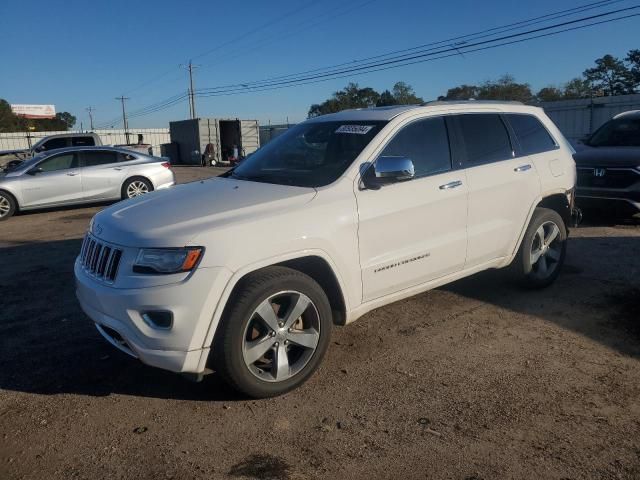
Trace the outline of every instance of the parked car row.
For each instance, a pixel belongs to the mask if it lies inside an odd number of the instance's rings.
[[[29,149],[24,149],[4,150],[0,151],[0,167],[12,167],[20,163],[25,160],[41,153],[63,148],[74,147],[80,147],[103,146],[103,143],[99,135],[93,132],[75,132],[59,134],[49,135],[43,138],[36,143]],[[140,133],[138,136],[138,143],[123,145],[114,145],[118,147],[146,154],[153,155],[153,150],[151,145],[143,143],[143,137]]]

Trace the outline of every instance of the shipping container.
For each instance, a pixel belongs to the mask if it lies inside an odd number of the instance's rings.
[[[177,144],[179,162],[183,164],[201,165],[232,164],[257,150],[260,146],[258,120],[221,119],[213,118],[201,118],[181,121],[170,122],[170,132],[171,142]]]

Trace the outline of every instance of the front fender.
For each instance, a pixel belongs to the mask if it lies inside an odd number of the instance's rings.
[[[301,258],[313,256],[318,257],[326,261],[333,272],[338,282],[340,290],[343,292],[343,298],[345,303],[346,311],[350,311],[350,307],[348,295],[345,295],[346,288],[344,277],[339,270],[336,263],[326,251],[319,249],[306,249],[300,251],[292,252],[260,260],[247,265],[236,271],[230,276],[219,297],[214,309],[209,326],[203,341],[201,358],[198,371],[201,372],[205,369],[208,356],[218,326],[225,308],[234,289],[240,280],[249,274],[258,270],[285,262]],[[220,290],[220,285],[212,287],[212,296],[216,296]],[[213,303],[208,301],[207,304]]]

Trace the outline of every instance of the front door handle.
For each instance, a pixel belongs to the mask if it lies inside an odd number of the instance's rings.
[[[515,168],[514,169],[515,172],[522,172],[530,170],[532,168],[530,164],[526,164]]]
[[[79,174],[76,172],[69,172],[68,171],[67,176],[75,176]]]
[[[439,189],[444,190],[456,188],[462,185],[462,181],[456,180],[458,181],[453,181],[446,184],[442,185],[439,186]]]

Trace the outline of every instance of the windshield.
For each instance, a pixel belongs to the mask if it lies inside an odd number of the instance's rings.
[[[330,184],[339,178],[387,122],[378,121],[317,122],[301,124],[292,128],[257,151],[234,169],[229,176],[236,179],[305,187],[318,187]]]
[[[640,118],[622,118],[611,120],[598,129],[590,139],[588,145],[596,147],[601,146],[640,146]]]
[[[20,160],[16,160],[8,162],[4,169],[4,173],[6,173],[27,167],[33,166],[47,156],[44,154],[40,154],[24,161]]]

